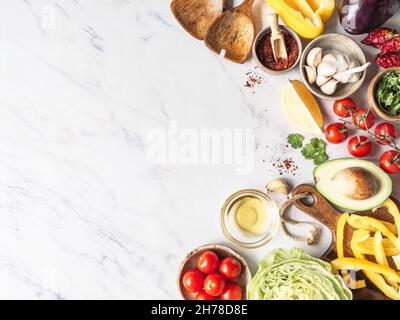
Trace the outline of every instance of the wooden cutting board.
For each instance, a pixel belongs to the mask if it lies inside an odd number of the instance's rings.
[[[298,200],[295,204],[297,208],[324,225],[329,229],[332,235],[332,239],[331,246],[324,255],[322,259],[329,261],[333,260],[337,258],[336,249],[336,229],[338,221],[342,212],[334,208],[313,186],[307,184],[303,184],[296,187],[293,191],[293,195],[304,193],[310,194],[310,202],[305,203],[304,200]],[[390,300],[378,289],[371,283],[367,281],[368,288],[353,290],[354,300]],[[381,208],[372,214],[372,211],[358,212],[355,214],[375,217],[375,218],[393,223],[393,217],[389,214],[385,208]],[[344,253],[346,257],[353,257],[350,242],[355,229],[346,224],[344,235]],[[391,198],[398,206],[400,209],[400,204],[398,200]],[[388,258],[389,262],[393,265],[392,259]],[[367,258],[374,260],[372,256]]]

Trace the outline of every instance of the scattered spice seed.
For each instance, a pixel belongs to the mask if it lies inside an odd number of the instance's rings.
[[[298,167],[295,162],[292,158],[288,158],[283,160],[281,159],[277,159],[272,161],[272,165],[274,168],[278,170],[279,175],[288,174],[292,174],[294,177],[297,173],[299,168]]]
[[[244,87],[252,89],[260,85],[264,82],[264,78],[261,75],[257,70],[257,68],[256,66],[253,70],[249,71],[245,74],[246,79],[245,80]]]

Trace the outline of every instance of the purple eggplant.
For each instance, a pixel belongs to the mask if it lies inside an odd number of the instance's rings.
[[[397,12],[400,8],[400,0],[341,0],[339,6],[339,15],[341,24],[345,31],[351,34],[360,34],[367,33],[383,24]]]

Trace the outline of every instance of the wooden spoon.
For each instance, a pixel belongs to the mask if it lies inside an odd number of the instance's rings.
[[[225,56],[227,59],[237,63],[244,63],[247,59],[251,51],[253,42],[255,37],[255,26],[252,11],[252,6],[255,0],[245,0],[242,4],[221,14],[211,25],[205,37],[205,43],[210,49],[218,54],[224,49],[226,51]]]
[[[272,44],[273,53],[275,61],[277,61],[280,59],[286,59],[287,57],[287,51],[285,43],[284,35],[281,32],[278,22],[278,15],[274,13],[268,15],[268,20],[270,25],[271,31],[271,46]]]
[[[173,13],[177,20],[186,31],[199,40],[203,40],[212,22],[223,12],[224,2],[226,0],[173,0],[170,5],[172,13]]]

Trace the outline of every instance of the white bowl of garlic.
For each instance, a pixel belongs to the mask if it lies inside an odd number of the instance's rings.
[[[362,84],[366,75],[366,70],[370,63],[367,63],[364,53],[358,45],[351,39],[345,36],[337,34],[327,34],[319,37],[310,42],[303,52],[300,62],[301,75],[304,82],[310,91],[317,96],[324,99],[333,100],[341,99],[349,96],[355,92]]]

